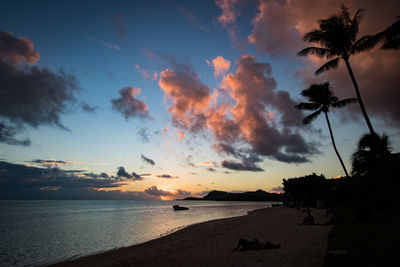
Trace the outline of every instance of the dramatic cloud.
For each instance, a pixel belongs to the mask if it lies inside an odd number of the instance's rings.
[[[211,61],[212,62],[207,61],[208,64],[213,66],[214,68],[214,75],[215,77],[222,76],[225,74],[226,74],[230,67],[231,63],[231,61],[225,59],[221,56],[218,56]]]
[[[152,159],[145,157],[142,153],[141,156],[142,160],[149,164],[153,166],[155,165],[155,163]]]
[[[110,176],[106,173],[103,172],[99,174],[97,174],[90,172],[92,173],[85,173],[84,175],[88,177],[95,178],[110,178]],[[76,171],[79,172],[83,172],[81,171]]]
[[[309,161],[308,157],[318,152],[314,144],[305,141],[300,133],[303,113],[293,108],[296,103],[291,99],[289,93],[282,91],[278,91],[276,82],[271,75],[271,66],[267,63],[257,62],[254,56],[244,55],[237,62],[237,68],[236,73],[231,73],[225,76],[221,84],[220,93],[211,94],[209,88],[201,82],[190,66],[184,65],[179,65],[179,71],[167,70],[161,73],[160,85],[173,104],[169,109],[175,126],[193,133],[209,129],[213,136],[213,146],[219,153],[234,157],[240,160],[241,167],[228,161],[226,165],[237,169],[259,171],[255,164],[262,161],[259,156],[264,156],[287,163],[300,163]]]
[[[120,177],[131,178],[132,176],[128,173],[126,172],[124,167],[120,166],[122,167],[118,167],[117,176]]]
[[[122,177],[133,180],[134,181],[140,181],[144,179],[139,175],[134,172],[131,173],[133,174],[130,174],[126,171],[124,167],[120,166],[122,167],[118,167],[117,175],[118,177]]]
[[[325,19],[340,12],[340,2],[333,0],[320,1],[315,0],[282,1],[266,0],[260,0],[258,8],[258,14],[253,21],[254,27],[249,39],[257,48],[258,52],[264,52],[274,56],[285,56],[292,59],[299,50],[314,44],[304,43],[301,39],[306,33],[318,27],[318,19]],[[396,128],[400,126],[400,109],[396,99],[400,98],[400,93],[397,89],[400,79],[397,71],[400,67],[400,51],[380,51],[376,48],[372,51],[365,52],[349,59],[359,85],[367,110],[371,116],[377,116]],[[356,10],[362,7],[365,11],[364,19],[360,25],[359,37],[369,34],[375,34],[383,30],[395,21],[395,17],[399,14],[398,1],[394,0],[383,0],[379,5],[374,1],[353,0],[349,1],[343,1],[353,16]],[[349,76],[342,61],[338,70],[331,70],[320,76],[318,80],[313,76],[314,71],[327,61],[309,57],[305,61],[307,66],[296,74],[302,79],[305,87],[313,82],[330,80],[336,93],[339,97],[354,97],[355,93]],[[360,112],[357,104],[350,107],[359,117]]]
[[[191,196],[191,192],[189,191],[187,191],[179,189],[175,192],[175,197],[180,198],[188,197]]]
[[[139,95],[141,90],[140,88],[126,87],[119,90],[120,97],[116,99],[112,99],[111,101],[113,108],[121,113],[126,119],[138,117],[141,118],[150,118],[147,105],[142,101],[136,98],[135,99],[135,95]]]
[[[187,197],[191,195],[191,192],[180,189],[178,189],[174,191],[167,191],[160,189],[159,190],[157,186],[152,186],[144,190],[144,192],[150,195],[160,197],[165,197],[182,198]]]
[[[22,127],[20,126],[16,126],[7,124],[4,122],[0,121],[0,142],[6,143],[12,145],[30,146],[31,142],[29,139],[20,140],[15,138],[15,134],[16,135],[20,132]]]
[[[57,167],[60,165],[66,165],[77,164],[81,164],[84,162],[78,161],[70,161],[54,160],[50,159],[46,160],[41,159],[38,159],[34,160],[28,162],[30,163],[37,164],[41,166],[52,167]]]
[[[230,111],[234,119],[228,119],[226,115],[218,117],[223,123],[218,122],[211,125],[214,135],[222,144],[220,144],[226,152],[233,152],[233,148],[223,144],[229,143],[241,137],[249,143],[256,154],[273,158],[288,163],[292,162],[299,163],[308,161],[305,155],[311,155],[316,152],[315,147],[311,144],[307,143],[299,133],[289,129],[292,127],[301,127],[301,123],[302,113],[294,109],[295,102],[290,97],[288,93],[283,91],[276,91],[276,81],[270,76],[271,68],[269,64],[256,62],[254,56],[244,55],[237,63],[237,70],[235,74],[228,74],[223,81],[222,87],[229,92],[232,99],[236,102],[234,107]],[[221,129],[221,125],[227,125],[228,127]],[[231,133],[238,133],[239,131],[240,136],[236,136]],[[281,123],[281,130],[277,127]],[[212,127],[216,124],[216,130]]]
[[[75,174],[82,172],[66,171],[56,168],[45,168],[28,166],[0,161],[0,191],[1,199],[8,198],[35,198],[40,197],[41,192],[48,191],[61,191],[69,190],[80,191],[84,190],[89,191],[98,190],[104,188],[116,188],[116,189],[125,184],[114,178],[110,178],[107,174],[103,173],[99,175],[93,174]]]
[[[158,196],[171,196],[172,194],[171,192],[162,190],[157,188],[157,186],[151,186],[153,187],[149,187],[143,191],[151,195]]]
[[[0,30],[0,59],[3,61],[12,65],[17,65],[25,63],[27,65],[35,64],[39,59],[39,55],[38,51],[34,50],[34,44],[29,38],[25,37],[14,37],[11,33],[5,32]]]
[[[224,161],[221,162],[221,165],[225,168],[241,171],[253,171],[260,172],[265,171],[254,164],[250,162],[241,162],[224,160]]]
[[[209,87],[201,82],[197,75],[190,65],[180,64],[174,63],[174,69],[168,69],[160,73],[159,85],[163,90],[165,94],[172,102],[172,106],[169,107],[169,112],[171,113],[174,125],[181,128],[189,130],[193,132],[197,132],[205,128],[205,116],[203,112],[205,108],[209,105],[210,100]]]
[[[67,129],[61,122],[60,116],[68,111],[71,105],[77,103],[74,94],[79,88],[77,81],[74,76],[68,74],[61,70],[56,74],[47,69],[29,65],[36,63],[39,58],[39,53],[33,49],[33,43],[26,37],[18,38],[0,30],[0,141],[10,144],[29,145],[30,141],[28,139],[22,140],[18,140],[15,136],[22,132],[27,125],[35,128],[41,125],[52,125],[57,126],[63,129]]]

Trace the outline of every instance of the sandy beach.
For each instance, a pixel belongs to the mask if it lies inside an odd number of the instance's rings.
[[[296,209],[279,207],[256,210],[245,216],[216,220],[192,225],[166,236],[144,243],[81,258],[56,264],[53,266],[195,266],[286,266],[323,266],[323,262],[327,244],[328,234],[330,227],[325,225],[300,225],[306,213]],[[281,248],[277,249],[245,252],[233,251],[241,237],[251,240],[255,238],[261,241],[281,244]],[[329,219],[322,210],[313,209],[312,213],[318,223],[326,223]]]

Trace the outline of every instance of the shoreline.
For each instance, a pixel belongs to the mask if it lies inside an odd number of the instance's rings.
[[[276,266],[323,266],[324,258],[326,251],[330,226],[322,225],[300,225],[306,213],[292,208],[278,207],[274,208],[257,209],[246,215],[214,220],[193,224],[161,237],[142,243],[126,247],[111,250],[98,254],[85,256],[53,264],[49,266],[203,266],[207,265],[216,266],[263,266],[267,265]],[[250,251],[244,252],[232,251],[237,245],[239,238],[245,238],[251,241],[255,238],[263,242],[269,241],[275,244],[281,244],[281,248],[272,250]],[[324,210],[311,209],[317,223],[326,223],[330,218],[324,215]]]

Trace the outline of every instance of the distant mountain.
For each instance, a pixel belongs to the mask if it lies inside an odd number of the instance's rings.
[[[189,197],[184,199],[185,200],[204,200],[227,201],[283,201],[283,195],[274,193],[269,193],[262,190],[258,190],[253,192],[235,193],[232,193],[221,191],[214,190],[210,192],[207,195],[202,198]]]

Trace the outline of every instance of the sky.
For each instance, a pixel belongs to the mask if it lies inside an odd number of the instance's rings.
[[[365,10],[358,37],[378,33],[393,23],[400,10],[399,1],[360,1],[275,0],[115,1],[3,1],[0,18],[0,199],[157,199],[166,200],[191,196],[202,196],[211,190],[242,192],[260,189],[271,192],[282,192],[282,178],[297,177],[313,173],[322,174],[329,178],[345,175],[333,150],[325,118],[321,116],[307,126],[301,123],[306,114],[293,107],[304,100],[300,93],[313,83],[329,81],[335,94],[340,98],[356,97],[344,64],[317,77],[312,73],[327,60],[313,56],[297,58],[296,53],[310,45],[301,41],[304,34],[317,27],[318,20],[339,13],[342,1],[353,15],[359,7]],[[389,135],[393,152],[400,151],[400,111],[398,86],[400,62],[399,51],[383,51],[376,48],[350,59],[368,113],[377,132]],[[351,157],[361,136],[369,132],[357,103],[339,110],[332,110],[329,114],[336,142],[347,169],[351,171]]]

